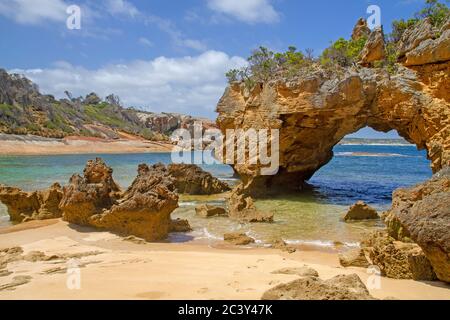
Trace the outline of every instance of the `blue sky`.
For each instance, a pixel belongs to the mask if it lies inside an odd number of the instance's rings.
[[[297,0],[126,0],[0,0],[0,67],[24,74],[37,82],[42,91],[61,97],[66,89],[76,95],[84,95],[94,90],[103,96],[112,93],[118,94],[126,105],[131,105],[157,112],[161,111],[186,113],[215,118],[214,108],[226,85],[224,74],[227,69],[240,66],[253,48],[263,45],[275,50],[283,50],[292,44],[300,49],[312,48],[317,55],[333,41],[342,36],[348,38],[358,17],[368,17],[366,10],[369,5],[377,5],[381,8],[382,22],[388,33],[392,19],[409,18],[422,7],[424,1],[418,0],[344,0],[340,1],[324,0],[307,1]],[[66,7],[75,4],[81,8],[81,30],[68,30],[66,26]]]

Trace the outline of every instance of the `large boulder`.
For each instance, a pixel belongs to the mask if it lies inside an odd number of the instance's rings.
[[[206,172],[196,165],[178,164],[170,164],[167,168],[169,173],[175,180],[175,184],[178,192],[182,194],[199,195],[208,195],[224,193],[230,190],[229,186],[225,183],[214,177],[210,173]]]
[[[344,267],[357,267],[366,268],[370,266],[370,264],[367,259],[364,252],[361,248],[356,248],[339,254],[339,260],[340,264]]]
[[[72,177],[68,186],[64,188],[64,196],[60,205],[65,220],[74,224],[90,226],[107,230],[126,236],[132,235],[148,241],[162,240],[167,237],[169,231],[174,230],[174,224],[171,220],[170,215],[178,206],[178,195],[175,191],[174,180],[168,174],[166,170],[162,170],[159,166],[148,167],[145,163],[138,167],[138,176],[126,191],[122,193],[112,177],[112,170],[100,158],[87,163],[83,177],[76,175]]]
[[[360,62],[363,65],[370,65],[376,61],[380,61],[385,59],[385,41],[383,29],[382,27],[378,27],[371,32],[365,45],[361,53],[361,57]]]
[[[444,62],[450,60],[450,28],[449,30],[444,31],[440,37],[434,40],[433,39],[429,39],[423,42],[413,50],[406,53],[406,60],[404,64],[407,66],[413,66]]]
[[[426,280],[431,281],[437,279],[431,264],[424,254],[421,248],[416,244],[397,241],[386,233],[382,232],[378,232],[373,234],[367,239],[362,244],[365,256],[369,258],[370,264],[379,267],[382,274],[390,278],[399,279],[403,279]]]
[[[18,222],[22,222],[30,220],[40,220],[58,218],[62,216],[62,212],[58,207],[63,195],[61,186],[56,183],[49,188],[44,190],[31,192],[25,192],[18,188],[4,186],[0,184],[0,201],[7,206],[11,221]]]
[[[431,180],[412,188],[406,189],[399,189],[394,193],[392,209],[384,214],[384,219],[388,227],[389,234],[394,238],[400,240],[411,239],[421,247],[424,253],[432,265],[439,279],[446,282],[450,282],[450,173],[450,168],[445,168],[435,175]]]
[[[324,281],[316,277],[306,277],[284,284],[279,285],[269,290],[262,295],[262,300],[375,300],[370,294],[368,290],[362,281],[355,273],[351,275],[340,275],[328,280]]]
[[[350,207],[349,211],[347,213],[344,217],[344,221],[368,220],[372,220],[380,218],[377,211],[362,201],[358,201],[357,203]]]

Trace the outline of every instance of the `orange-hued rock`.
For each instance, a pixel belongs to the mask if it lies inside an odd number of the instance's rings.
[[[61,217],[62,213],[59,208],[59,204],[62,197],[62,187],[56,183],[49,188],[41,191],[25,192],[18,188],[4,186],[0,184],[0,201],[7,206],[11,221],[20,222],[31,220],[41,220],[57,218]]]
[[[353,30],[352,35],[352,40],[358,40],[363,38],[367,38],[371,32],[371,31],[367,24],[367,20],[363,18],[360,18],[357,22]]]
[[[377,211],[362,201],[359,201],[352,206],[351,206],[344,218],[345,221],[366,220],[380,219],[379,218]]]
[[[425,65],[426,64],[444,62],[450,60],[450,29],[443,31],[440,37],[434,40],[433,39],[429,39],[423,42],[413,50],[406,53],[406,59],[405,66]]]
[[[381,26],[371,32],[361,54],[361,58],[360,63],[363,65],[369,65],[377,61],[385,60],[385,41],[383,29]]]

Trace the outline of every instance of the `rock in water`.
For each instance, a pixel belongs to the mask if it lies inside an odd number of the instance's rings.
[[[166,238],[172,225],[170,215],[178,206],[178,196],[175,190],[174,180],[168,174],[158,166],[149,167],[144,164],[139,166],[137,177],[127,191],[122,193],[112,177],[112,170],[100,158],[87,163],[83,177],[75,175],[71,178],[69,186],[64,188],[64,195],[60,205],[65,220],[75,224],[91,226],[115,232],[125,236],[132,235],[150,241],[160,240]]]
[[[93,226],[116,232],[125,235],[133,235],[144,239],[147,241],[155,241],[165,239],[170,231],[171,225],[171,214],[178,206],[178,195],[175,191],[175,186],[172,178],[164,172],[159,171],[157,166],[150,168],[144,164],[140,164],[138,171],[138,176],[116,204],[113,204],[111,208],[99,214],[94,215],[89,218],[89,223]]]
[[[359,267],[366,268],[370,265],[365,255],[363,250],[359,248],[355,248],[357,249],[350,250],[346,252],[339,254],[339,258],[340,264],[344,267]]]
[[[214,177],[210,173],[203,171],[198,165],[174,164],[170,164],[167,168],[169,173],[175,180],[175,184],[178,192],[182,194],[199,195],[208,195],[224,193],[230,190],[229,186],[225,183]]]
[[[379,267],[383,275],[396,279],[403,279],[426,280],[431,281],[437,279],[432,266],[424,254],[422,250],[417,244],[398,241],[383,232],[377,232],[372,235],[366,240],[362,244],[365,254],[369,259],[371,264]]]
[[[368,205],[362,201],[359,201],[351,207],[346,215],[345,215],[344,219],[345,221],[366,220],[380,219],[376,210]]]
[[[229,233],[224,235],[224,241],[225,241],[234,245],[247,245],[255,242],[255,240],[245,234],[241,233]]]
[[[170,231],[170,232],[179,233],[191,232],[192,230],[188,220],[182,219],[171,220]]]
[[[63,194],[61,186],[56,183],[48,189],[40,191],[30,192],[25,192],[18,188],[8,187],[0,185],[0,201],[7,206],[11,221],[18,222],[25,222],[29,220],[42,220],[62,217],[62,213],[59,208],[59,204],[62,198]]]
[[[262,295],[262,300],[375,300],[370,294],[366,287],[359,277],[355,274],[350,275],[340,275],[328,280],[324,281],[316,277],[308,277],[299,279],[286,284],[279,285],[269,290]]]
[[[218,216],[227,216],[227,212],[224,208],[203,204],[204,205],[197,206],[195,210],[197,215],[204,218],[208,218]]]
[[[450,168],[444,168],[430,180],[413,188],[405,189],[399,189],[394,193],[392,209],[383,215],[384,219],[388,227],[389,234],[394,238],[400,240],[411,239],[420,246],[433,267],[436,274],[439,279],[446,282],[450,282],[450,172]]]

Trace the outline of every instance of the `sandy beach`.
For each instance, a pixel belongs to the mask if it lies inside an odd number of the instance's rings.
[[[297,276],[275,274],[271,272],[284,268],[308,266],[317,270],[322,279],[328,279],[336,275],[357,273],[365,283],[369,276],[364,269],[339,267],[337,253],[300,250],[293,254],[288,254],[274,249],[258,248],[239,248],[227,246],[210,247],[206,245],[187,243],[133,243],[108,232],[97,232],[91,229],[71,226],[60,220],[51,220],[43,222],[32,222],[1,230],[0,237],[0,249],[21,246],[24,255],[37,256],[36,251],[42,252],[47,256],[55,255],[75,258],[80,267],[81,290],[69,290],[67,286],[67,275],[68,260],[49,259],[47,262],[40,259],[30,259],[11,262],[7,265],[7,272],[0,276],[0,299],[188,299],[260,299],[264,292],[275,285],[295,280]],[[448,286],[438,282],[431,283],[381,278],[381,289],[370,290],[373,296],[380,299],[390,298],[403,299],[450,299]],[[24,281],[13,281],[17,276]]]
[[[172,144],[165,142],[156,142],[147,140],[127,134],[122,134],[120,139],[116,140],[110,140],[98,138],[92,138],[75,136],[62,139],[45,138],[33,136],[21,136],[0,134],[1,151],[3,155],[55,155],[78,154],[106,154],[129,153],[148,153],[169,152],[174,148]]]

